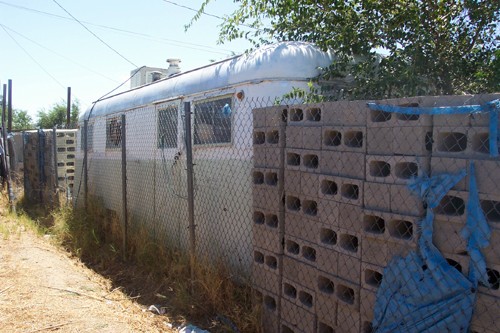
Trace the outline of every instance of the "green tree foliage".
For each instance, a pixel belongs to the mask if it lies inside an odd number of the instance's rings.
[[[12,129],[15,130],[30,130],[35,128],[32,117],[29,115],[27,111],[14,109],[12,112]]]
[[[67,107],[65,102],[61,102],[53,105],[51,109],[47,110],[42,110],[38,112],[38,120],[36,124],[39,128],[45,129],[49,129],[54,127],[61,128],[66,128],[66,115]],[[79,115],[79,103],[80,102],[76,101],[72,104],[71,109],[70,120],[71,126],[77,123]]]
[[[500,54],[499,50],[500,32],[500,2],[495,0],[294,0],[233,0],[240,5],[221,25],[219,42],[243,38],[249,40],[256,46],[273,42],[290,40],[313,42],[324,50],[332,50],[338,58],[327,71],[324,78],[341,77],[351,74],[355,82],[349,92],[352,97],[382,98],[426,94],[450,94],[491,92],[500,90]],[[205,0],[190,24],[197,20],[212,0]]]

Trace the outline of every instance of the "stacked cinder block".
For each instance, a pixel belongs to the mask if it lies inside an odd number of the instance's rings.
[[[74,183],[75,164],[76,142],[77,129],[72,130],[56,129],[56,143],[57,165],[58,185],[61,190],[72,190]]]
[[[284,156],[286,116],[288,111],[286,107],[253,109],[253,133],[254,167],[252,171],[253,193],[253,253],[252,280],[256,295],[256,300],[262,305],[262,327],[264,332],[279,332],[280,322],[280,315],[282,311],[281,291],[282,285],[284,216]]]
[[[500,238],[500,176],[499,159],[489,157],[489,119],[486,115],[462,116],[408,115],[369,110],[364,101],[354,102],[338,102],[254,110],[254,149],[255,167],[253,171],[254,189],[254,282],[263,298],[272,295],[278,318],[272,322],[272,329],[278,332],[371,332],[376,295],[383,279],[384,269],[395,256],[403,256],[417,247],[418,223],[427,214],[423,202],[408,189],[408,183],[415,177],[457,172],[468,167],[474,160],[481,205],[492,231],[491,245],[483,251],[492,288],[480,287],[472,327],[475,332],[489,332],[500,327],[496,314],[500,304],[500,251],[498,245]],[[435,210],[433,241],[450,265],[467,275],[469,263],[465,241],[459,235],[465,223],[469,186],[467,177],[448,192]],[[417,98],[381,101],[376,103],[409,107],[478,104],[500,97],[496,95],[477,100],[466,97]],[[269,317],[269,307],[263,301],[265,318]],[[268,140],[271,132],[281,139]],[[268,224],[278,226],[277,230],[267,229]],[[278,211],[277,217],[267,217]]]
[[[480,285],[474,315],[471,326],[472,332],[494,332],[500,330],[500,320],[497,313],[500,308],[500,249],[499,245],[500,235],[500,159],[491,156],[489,142],[489,114],[484,114],[434,116],[432,157],[431,158],[431,174],[436,175],[444,172],[455,173],[463,169],[467,169],[467,176],[461,181],[444,197],[435,211],[434,232],[433,242],[443,254],[449,263],[462,272],[467,275],[470,258],[467,252],[466,243],[460,234],[465,224],[467,213],[467,205],[469,193],[469,169],[472,162],[475,166],[475,173],[481,206],[491,231],[491,237],[489,246],[482,250],[486,260],[487,271],[491,288]],[[441,106],[482,105],[486,102],[500,98],[499,94],[476,96],[453,96],[453,99],[439,98],[425,98],[423,106]]]

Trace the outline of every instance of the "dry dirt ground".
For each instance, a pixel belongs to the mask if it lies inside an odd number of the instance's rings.
[[[0,288],[0,332],[118,332],[176,332],[170,328],[168,317],[156,315],[148,311],[122,292],[120,288],[113,288],[111,282],[99,275],[51,244],[49,240],[36,236],[32,232],[0,215]]]

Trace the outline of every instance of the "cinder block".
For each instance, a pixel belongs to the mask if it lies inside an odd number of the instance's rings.
[[[365,153],[349,152],[323,151],[321,153],[320,170],[322,174],[339,176],[349,178],[364,180],[365,176]]]
[[[338,258],[337,271],[338,277],[353,283],[359,285],[361,280],[361,261],[360,256],[356,257],[351,256],[343,253],[339,253]]]
[[[358,233],[362,232],[363,210],[361,206],[341,203],[339,203],[339,221],[338,226],[341,228],[346,230],[350,232]]]
[[[316,308],[315,305],[315,290],[307,288],[288,279],[283,276],[282,285],[282,311],[283,309],[283,300],[285,300],[292,303],[296,306],[301,308],[309,312],[314,313]],[[283,311],[282,314],[283,317]]]
[[[495,228],[491,228],[491,234],[488,247],[481,249],[481,251],[485,257],[487,265],[490,264],[500,265],[500,229]]]
[[[333,315],[329,315],[324,317],[322,316],[318,313],[317,323],[318,325],[317,329],[317,333],[330,333],[335,332],[336,322],[336,313],[337,309],[335,307],[335,314]]]
[[[471,143],[468,136],[468,128],[464,126],[456,127],[445,127],[435,126],[433,129],[433,155],[438,156],[459,157],[472,156],[472,150]]]
[[[253,303],[261,307],[261,328],[263,333],[273,333],[278,332],[279,322],[279,314],[281,311],[281,299],[280,297],[265,290],[261,288],[255,287],[253,291]]]
[[[500,328],[500,316],[498,316],[498,311],[500,308],[500,298],[495,297],[480,292],[477,294],[477,298],[474,311],[471,322],[471,328],[475,329],[478,332],[491,332],[482,330],[480,329],[492,330],[492,332],[497,332]]]
[[[303,135],[303,131],[304,127],[300,126],[287,126],[286,129],[286,147],[288,148],[303,149],[304,146],[303,141],[304,136]]]
[[[357,258],[361,258],[361,234],[351,231],[344,229],[339,228],[337,231],[337,248],[336,246],[337,251]]]
[[[303,125],[312,126],[321,126],[322,122],[323,112],[323,104],[307,104],[305,105],[295,105],[291,106],[288,110],[288,122],[287,122],[289,126],[305,126]]]
[[[498,190],[500,186],[500,160],[469,160],[469,166],[472,161],[475,167],[475,173],[478,191],[479,193],[486,194],[497,194],[500,192]]]
[[[424,126],[432,126],[432,116],[428,115],[412,115],[400,113],[394,113],[369,109],[367,124],[368,127],[382,127],[405,126],[413,127]],[[423,99],[422,97],[412,97],[410,98],[404,98],[376,101],[376,104],[391,105],[411,108],[421,106]]]
[[[295,214],[285,213],[285,235],[295,237],[308,242],[314,243],[317,237],[318,230],[318,226],[317,222],[303,217],[299,215]]]
[[[468,199],[468,192],[460,191],[450,190],[442,199],[439,204],[434,210],[435,215],[436,219],[446,221],[461,223],[465,223],[466,217],[466,207]]]
[[[361,262],[361,285],[364,291],[370,291],[376,293],[383,279],[384,267],[379,266],[364,262]],[[363,302],[363,298],[361,301]]]
[[[367,127],[367,153],[371,155],[389,155],[394,154],[395,137],[394,132],[392,127]]]
[[[320,171],[321,159],[321,151],[319,150],[303,150],[302,152],[301,159],[301,163],[300,170],[304,172],[315,173],[319,173]]]
[[[252,284],[260,288],[268,291],[274,294],[279,294],[281,283],[280,272],[281,274],[282,268],[283,256],[267,251],[263,249],[255,248],[253,254],[252,277]]]
[[[299,171],[301,170],[302,160],[302,150],[298,149],[294,149],[286,148],[285,151],[285,168],[289,170],[295,170]]]
[[[388,250],[388,241],[382,238],[373,237],[365,234],[362,240],[362,248],[361,246],[362,253],[361,258],[362,262],[370,263],[371,264],[380,266],[385,267],[392,257],[389,257]]]
[[[274,188],[282,188],[283,184],[282,173],[281,175],[280,169],[266,168],[253,168],[252,173],[252,180],[254,187],[261,187],[273,189]]]
[[[336,323],[337,309],[338,301],[335,295],[334,288],[334,282],[326,276],[320,276],[318,279],[316,294],[316,306],[318,318],[318,321],[331,327],[335,327]]]
[[[318,221],[324,224],[335,226],[339,226],[339,203],[329,200],[322,199],[318,199]]]
[[[266,164],[265,166],[269,168],[283,169],[284,167],[285,159],[285,155],[284,148],[266,148],[265,151]]]
[[[283,211],[282,194],[277,188],[260,188],[253,186],[253,205],[255,208],[259,208],[270,211]]]
[[[281,324],[281,333],[315,333],[316,325],[316,318],[314,314],[288,301],[287,299],[283,298],[282,301]]]
[[[288,112],[288,108],[285,106],[274,106],[272,107],[266,107],[265,109],[266,127],[276,127],[285,126],[286,124],[286,120]]]
[[[315,290],[316,282],[317,278],[316,273],[316,269],[315,267],[295,259],[288,256],[284,256],[283,261],[283,277],[295,283],[305,287],[311,290]]]
[[[256,147],[265,147],[266,139],[265,135],[266,133],[265,128],[258,128],[253,130],[253,146]]]
[[[410,126],[399,126],[393,128],[394,137],[393,146],[392,146],[394,155],[395,154],[417,156],[425,156],[431,154],[432,150],[433,138],[432,139],[433,132],[431,126],[416,127]]]
[[[322,131],[322,143],[321,150],[329,150],[343,152],[356,152],[365,153],[367,144],[367,131],[366,127],[356,126],[358,127],[340,126],[323,126]]]
[[[359,311],[354,311],[351,307],[343,305],[340,301],[337,308],[337,331],[345,333],[360,333],[360,315]]]
[[[489,140],[489,127],[472,127],[474,128],[469,128],[467,133],[469,138],[470,146],[472,155],[478,158],[487,158],[491,157],[490,147]],[[497,144],[497,154],[500,154],[500,148]]]
[[[490,288],[488,288],[480,284],[478,290],[483,293],[486,294],[493,296],[500,299],[500,265],[492,264],[493,263],[488,263],[486,269],[488,276],[488,281],[490,284]]]
[[[360,293],[360,312],[362,324],[364,327],[363,322],[367,322],[369,323],[373,322],[374,316],[374,312],[376,300],[376,291],[371,290],[363,288],[361,288]],[[365,332],[362,326],[362,331],[360,332]],[[370,333],[371,331],[366,332]]]
[[[282,215],[277,212],[272,212],[261,210],[254,210],[253,215],[253,246],[267,250],[268,250],[274,253],[281,254],[283,253],[282,240],[282,234],[283,226]]]
[[[337,270],[338,266],[338,257],[339,253],[334,246],[324,247],[326,246],[317,246],[316,250],[317,256],[316,266],[319,271],[329,274],[337,276],[338,272]]]
[[[300,176],[300,183],[301,193],[307,196],[313,196],[317,197],[318,195],[318,191],[320,183],[320,175],[316,173],[305,172],[301,172],[299,178]]]
[[[336,102],[324,103],[323,124],[325,125],[348,126],[366,126],[366,114],[367,112],[366,101],[338,101]]]
[[[266,118],[267,108],[255,108],[252,110],[253,120],[253,127],[256,128],[261,128],[266,127]]]
[[[366,180],[370,182],[375,182],[397,184],[406,184],[414,178],[429,174],[430,164],[430,159],[427,157],[399,156],[386,156],[366,155]]]
[[[321,150],[322,146],[322,127],[316,126],[308,126],[306,127],[302,127],[302,148],[306,149],[317,150]]]
[[[267,127],[265,130],[265,144],[267,147],[276,148],[284,148],[285,146],[285,128],[283,127]]]
[[[285,181],[284,182],[284,188],[286,193],[298,193],[296,194],[302,193],[301,185],[302,177],[302,172],[298,170],[293,170],[285,169],[284,172]]]
[[[442,174],[456,174],[464,170],[468,171],[468,160],[461,158],[445,157],[441,157],[431,156],[431,176],[434,176]],[[468,189],[469,176],[467,174],[463,179],[454,186],[453,189],[458,190],[464,191]],[[479,170],[476,169],[476,175],[479,180]],[[490,169],[487,166],[486,169]]]
[[[303,262],[312,266],[316,266],[317,258],[317,249],[318,245],[292,236],[285,235],[285,254],[290,257]]]
[[[390,187],[390,195],[391,199],[390,204],[391,208],[391,212],[398,214],[420,217],[424,216],[425,214],[424,204],[422,200],[405,185],[392,184]]]
[[[387,184],[374,182],[364,182],[364,193],[363,197],[365,209],[370,209],[388,212],[392,211],[391,210],[391,184]]]
[[[500,195],[498,194],[495,195],[491,194],[479,194],[479,198],[481,207],[486,219],[489,224],[491,228],[500,229]]]
[[[319,178],[319,186],[318,186],[320,198],[360,206],[362,206],[363,200],[363,181],[357,179],[353,179],[342,177],[337,177],[324,175],[320,175]]]

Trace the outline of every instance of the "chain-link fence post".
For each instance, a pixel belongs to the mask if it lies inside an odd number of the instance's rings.
[[[187,171],[187,178],[188,200],[188,218],[189,222],[190,256],[190,268],[191,282],[194,282],[194,268],[196,252],[196,240],[194,216],[194,184],[193,177],[194,173],[193,154],[192,148],[191,109],[190,102],[184,102],[185,124],[186,155]]]
[[[84,205],[85,211],[87,211],[88,205],[88,166],[87,168],[88,160],[88,148],[87,150],[88,144],[88,120],[84,120],[83,135],[83,148],[84,152],[83,165],[83,172],[84,194]]]
[[[123,258],[126,259],[127,247],[127,186],[127,174],[126,151],[126,117],[124,113],[121,117],[121,135],[122,155],[121,153],[122,163],[121,167],[122,175],[122,213],[123,223],[122,221],[123,229]]]
[[[58,170],[57,151],[57,131],[56,126],[54,126],[53,131],[53,153],[54,173],[54,196],[55,194],[57,200],[58,190],[59,179],[58,176]]]

